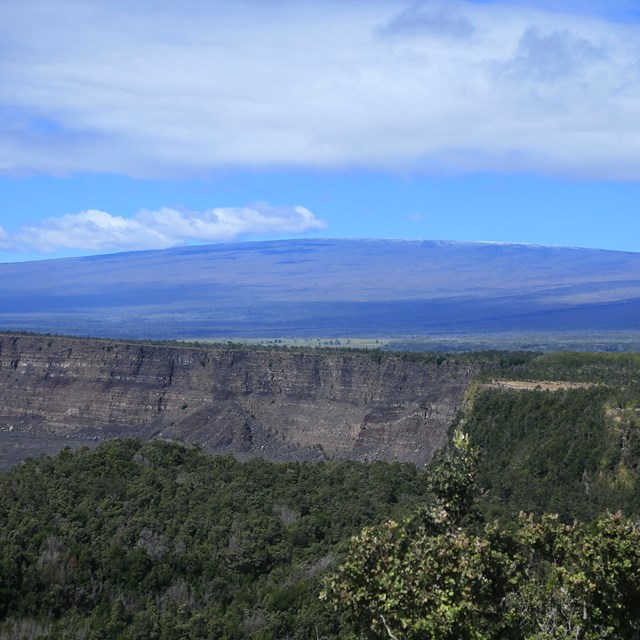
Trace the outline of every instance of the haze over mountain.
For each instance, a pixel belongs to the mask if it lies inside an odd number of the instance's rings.
[[[299,239],[198,246],[0,265],[0,328],[88,335],[157,338],[204,337],[418,335],[422,334],[516,330],[553,331],[638,329],[640,325],[640,253],[515,244],[382,240],[303,240]]]

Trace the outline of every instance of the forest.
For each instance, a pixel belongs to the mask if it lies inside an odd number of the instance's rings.
[[[0,477],[0,640],[31,638],[71,640],[286,639],[357,639],[520,640],[640,638],[640,478],[640,358],[631,354],[548,354],[500,359],[473,384],[450,434],[450,442],[426,469],[399,463],[364,464],[346,461],[272,463],[261,459],[239,462],[231,456],[210,456],[196,446],[164,441],[113,440],[93,449],[65,450],[54,457],[28,459]],[[533,383],[516,391],[495,385],[497,377]],[[565,381],[554,391],[547,390],[543,381]]]
[[[412,465],[379,463],[368,466],[346,461],[314,464],[289,463],[277,464],[258,459],[239,464],[232,456],[209,456],[196,448],[176,443],[127,441],[106,442],[95,450],[64,451],[54,458],[45,457],[29,461],[0,476],[0,619],[5,620],[0,637],[173,639],[186,638],[282,638],[343,637],[340,616],[329,611],[318,599],[323,574],[336,563],[340,545],[368,525],[408,512],[425,499],[427,491],[422,474]]]
[[[503,514],[513,518],[519,511],[556,513],[566,520],[577,518],[588,521],[605,511],[620,511],[629,516],[640,517],[640,354],[551,353],[535,357],[518,370],[504,368],[479,374],[485,383],[497,375],[502,379],[517,379],[531,381],[530,388],[517,391],[506,391],[479,383],[468,390],[468,405],[457,424],[468,433],[472,444],[479,449],[478,472],[479,482],[486,493],[485,508],[495,516]],[[564,381],[556,391],[537,389],[535,382]]]

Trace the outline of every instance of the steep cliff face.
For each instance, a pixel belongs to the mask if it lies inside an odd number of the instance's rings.
[[[110,437],[175,438],[199,444],[213,452],[230,451],[240,455],[259,455],[276,459],[319,459],[330,456],[367,460],[399,460],[425,464],[446,440],[446,431],[462,401],[465,388],[481,367],[478,363],[449,360],[437,363],[423,360],[407,361],[390,355],[380,359],[366,354],[322,354],[248,350],[182,348],[80,339],[1,335],[0,340],[0,433],[42,438],[46,433],[52,442],[99,441]]]

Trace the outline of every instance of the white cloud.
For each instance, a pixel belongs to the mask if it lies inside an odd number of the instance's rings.
[[[48,219],[38,224],[26,225],[15,234],[9,234],[0,230],[0,249],[35,249],[46,252],[52,252],[63,249],[80,249],[88,251],[160,249],[192,242],[218,242],[234,240],[240,236],[254,235],[265,236],[292,233],[296,234],[325,228],[325,223],[317,219],[308,209],[298,206],[272,206],[266,203],[258,202],[246,207],[234,208],[216,208],[201,212],[195,212],[164,208],[157,211],[142,210],[129,219],[98,210],[90,210]]]
[[[520,171],[637,180],[640,157],[640,25],[572,11],[569,4],[551,3],[424,1],[417,4],[395,0],[348,2],[330,0],[229,3],[218,0],[85,2],[80,0],[0,2],[0,173],[116,172],[135,176],[178,176],[208,174],[221,168],[292,166],[327,168],[347,167],[439,172]]]

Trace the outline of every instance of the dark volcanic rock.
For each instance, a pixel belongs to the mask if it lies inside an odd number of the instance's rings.
[[[1,335],[0,340],[0,432],[39,435],[49,434],[60,443],[133,436],[182,439],[216,452],[229,451],[241,456],[263,456],[275,459],[320,459],[326,456],[370,460],[399,460],[425,464],[445,441],[447,429],[461,404],[466,386],[479,369],[481,364],[459,360],[433,361],[341,352],[330,354],[251,350],[182,348],[81,339]]]

